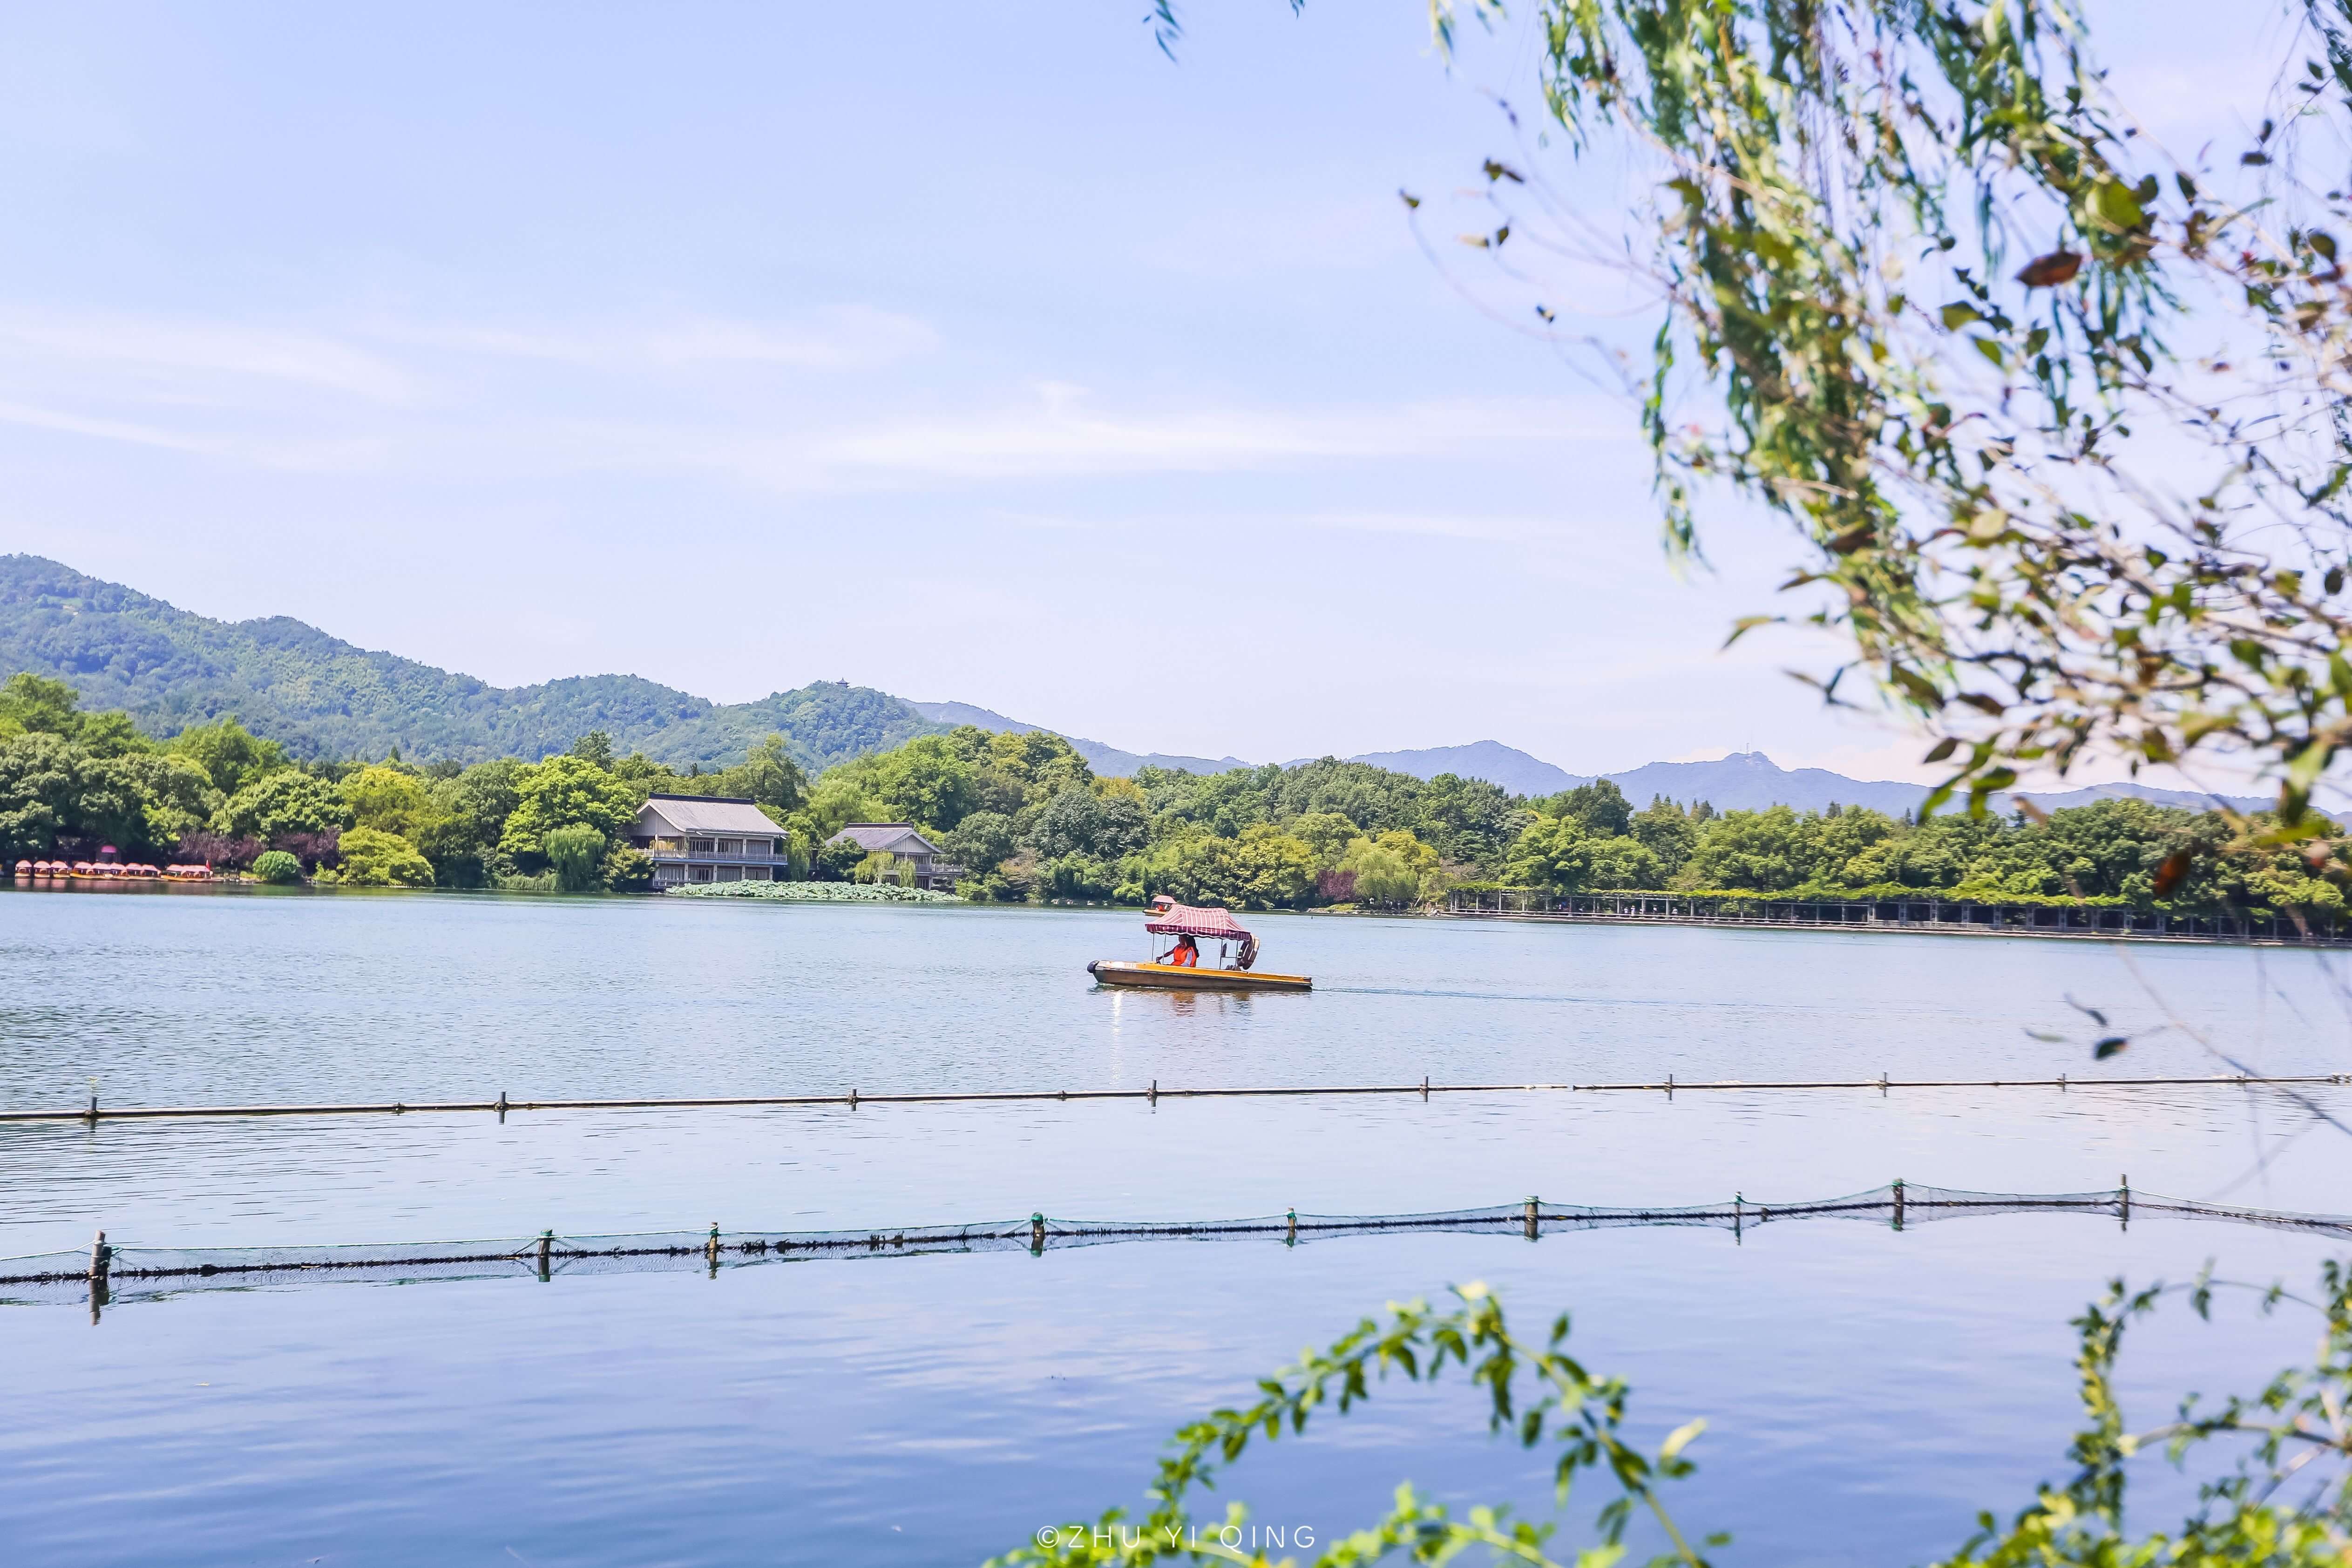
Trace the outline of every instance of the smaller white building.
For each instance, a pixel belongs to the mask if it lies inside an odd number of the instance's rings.
[[[914,825],[907,823],[872,824],[853,822],[825,842],[829,845],[846,841],[857,844],[868,854],[885,853],[913,864],[916,886],[951,891],[962,868],[947,864],[939,847],[929,840]]]
[[[791,875],[786,835],[749,798],[653,795],[638,813],[631,833],[633,844],[653,859],[656,887],[695,883],[785,879]]]

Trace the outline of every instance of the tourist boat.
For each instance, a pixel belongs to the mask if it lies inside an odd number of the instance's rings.
[[[1219,967],[1181,965],[1157,962],[1096,960],[1087,968],[1099,984],[1168,989],[1244,991],[1308,991],[1313,986],[1310,976],[1258,973],[1252,968],[1258,952],[1256,939],[1237,922],[1227,909],[1183,907],[1165,894],[1152,899],[1145,930],[1156,935],[1193,938],[1195,942],[1216,941],[1221,944],[1221,958],[1230,952],[1231,964]]]

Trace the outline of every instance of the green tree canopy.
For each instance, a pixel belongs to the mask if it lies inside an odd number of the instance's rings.
[[[29,672],[19,672],[0,685],[0,738],[28,733],[50,734],[71,740],[79,735],[84,718],[79,710],[79,695],[72,686],[61,680],[44,678]]]
[[[1049,859],[1075,853],[1103,859],[1114,859],[1143,848],[1148,836],[1148,825],[1141,804],[1128,795],[1106,795],[1083,784],[1074,782],[1064,784],[1037,812],[1028,832],[1028,842],[1040,857]]]
[[[942,832],[950,829],[982,804],[979,767],[959,753],[947,736],[921,736],[872,760],[866,794],[880,802],[888,819],[907,821]]]
[[[184,836],[204,829],[225,802],[208,775],[194,760],[178,755],[135,752],[110,756],[99,753],[99,763],[137,799],[143,826],[140,841],[159,852],[168,852]]]
[[[772,731],[751,748],[744,762],[707,776],[718,786],[711,793],[750,798],[780,823],[802,804],[807,791],[807,779],[802,769],[791,759],[783,735]]]
[[[1507,866],[1507,875],[1517,884],[1563,891],[1663,889],[1667,874],[1663,859],[1643,841],[1624,834],[1604,834],[1588,827],[1580,817],[1568,815],[1538,817],[1524,831],[1515,845]]]
[[[0,844],[10,857],[47,853],[61,830],[71,832],[81,818],[87,757],[54,733],[32,733],[0,743]]]
[[[1018,845],[1012,818],[1001,813],[984,811],[970,814],[943,837],[942,851],[950,862],[961,867],[967,876],[982,879],[1013,856]]]
[[[601,871],[607,847],[605,835],[585,823],[575,823],[549,829],[543,836],[542,849],[556,872],[562,890],[569,892],[589,891],[601,885]]]
[[[356,770],[340,781],[339,789],[357,826],[397,836],[409,837],[418,829],[430,810],[430,799],[425,782],[416,774],[388,765],[370,765]]]
[[[322,834],[349,826],[352,814],[336,786],[323,779],[294,768],[283,768],[257,777],[228,797],[215,817],[215,827],[231,836],[273,842],[293,834]]]
[[[154,743],[138,729],[130,715],[118,710],[86,713],[79,708],[79,694],[70,683],[21,671],[0,686],[0,741],[26,734],[50,734],[73,742],[92,757],[110,758],[151,751]]]
[[[1689,814],[1662,795],[1654,797],[1651,805],[1631,817],[1626,831],[1658,858],[1664,875],[1670,878],[1679,873],[1696,847],[1696,826]]]
[[[168,751],[189,758],[205,769],[215,787],[226,795],[234,795],[261,775],[289,765],[284,749],[275,742],[254,737],[233,717],[184,730],[165,744]]]
[[[340,879],[345,885],[427,887],[435,882],[434,868],[413,843],[397,834],[362,825],[342,832],[339,842]]]
[[[289,885],[302,881],[303,870],[301,860],[288,851],[272,849],[265,851],[255,858],[252,868],[253,875],[263,882],[275,885]]]
[[[72,739],[88,752],[101,759],[148,753],[155,750],[154,742],[135,726],[130,715],[120,710],[106,710],[81,714],[81,721]]]
[[[1605,837],[1624,836],[1630,832],[1633,817],[1632,808],[1617,784],[1609,779],[1600,779],[1561,793],[1539,804],[1538,810],[1549,816],[1572,819],[1590,835]]]
[[[644,798],[635,788],[584,758],[561,753],[517,770],[514,775],[515,804],[501,830],[499,847],[509,855],[547,855],[546,836],[561,827],[587,826],[598,836],[600,857],[604,843],[626,833]]]

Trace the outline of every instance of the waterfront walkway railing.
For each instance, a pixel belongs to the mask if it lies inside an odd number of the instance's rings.
[[[1549,921],[1862,930],[2344,947],[2352,945],[2352,929],[2287,915],[2250,911],[2185,913],[2116,905],[2019,903],[1918,896],[1890,899],[1822,899],[1633,891],[1562,894],[1541,889],[1468,888],[1449,894],[1445,914]]]

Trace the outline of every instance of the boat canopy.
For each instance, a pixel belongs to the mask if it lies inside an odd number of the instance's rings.
[[[1246,971],[1254,963],[1258,946],[1254,936],[1235,921],[1228,910],[1213,907],[1188,907],[1177,903],[1164,893],[1151,900],[1146,928],[1150,934],[1182,935],[1240,942],[1236,966]]]
[[[1165,894],[1153,898],[1146,928],[1150,933],[1238,941],[1247,937],[1250,933],[1236,922],[1228,910],[1214,907],[1200,908],[1182,906]]]

